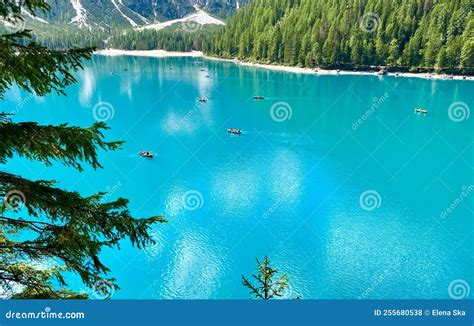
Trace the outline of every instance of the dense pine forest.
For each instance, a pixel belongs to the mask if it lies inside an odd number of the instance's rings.
[[[89,47],[102,48],[106,46],[106,41],[108,37],[108,33],[98,29],[92,31],[87,29],[81,28],[81,29],[68,26],[69,25],[53,25],[41,30],[35,29],[32,37],[33,41],[52,49],[64,49],[76,47],[80,48],[85,47]]]
[[[115,29],[105,30],[97,29],[73,28],[68,25],[51,27],[36,34],[34,38],[40,43],[52,48],[84,47],[111,48],[134,50],[162,49],[172,51],[183,51],[202,50],[208,55],[274,64],[307,67],[357,69],[364,70],[376,66],[386,66],[388,70],[407,71],[430,71],[467,74],[474,74],[474,4],[473,0],[315,0],[253,0],[228,19],[225,28],[207,25],[194,32],[184,31],[179,24],[162,30]]]
[[[177,28],[169,28],[157,31],[149,29],[145,30],[132,30],[116,32],[114,33],[107,44],[108,47],[130,50],[142,50],[161,49],[171,51],[189,52],[194,50],[201,51],[203,47],[203,43],[214,34],[218,27],[212,26],[205,26],[194,32],[187,32]]]
[[[158,31],[154,30],[116,29],[108,31],[80,29],[67,27],[49,30],[48,32],[36,33],[33,38],[37,42],[53,49],[64,49],[72,47],[94,47],[99,49],[108,48],[113,48],[129,50],[143,50],[162,49],[172,51],[188,52],[194,50],[201,51],[203,47],[204,42],[215,34],[218,28],[214,26],[206,26],[195,32],[190,32],[184,31],[178,28],[169,28]]]
[[[255,0],[239,10],[236,15],[228,20],[225,28],[205,46],[205,52],[210,55],[303,67],[345,68],[366,69],[373,65],[382,65],[399,70],[453,72],[472,74],[474,70],[474,2],[470,0],[339,0],[332,1],[322,0]]]

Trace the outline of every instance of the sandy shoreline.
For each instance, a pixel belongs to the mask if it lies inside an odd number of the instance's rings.
[[[97,55],[110,56],[133,56],[154,57],[158,58],[163,57],[203,57],[203,53],[199,51],[185,52],[176,52],[161,50],[130,50],[108,49],[98,50],[93,53]]]
[[[294,73],[318,75],[358,75],[379,76],[378,72],[360,71],[338,70],[330,70],[318,68],[315,69],[311,68],[306,68],[286,66],[265,64],[255,63],[243,61],[236,59],[224,59],[202,55],[206,59],[233,63],[244,66],[253,67],[277,71],[281,71]],[[437,79],[448,80],[474,80],[474,76],[455,75],[451,75],[431,73],[419,73],[397,72],[390,72],[385,74],[385,76],[410,77],[411,78]]]
[[[93,54],[108,56],[137,56],[163,58],[164,57],[200,57],[211,60],[226,62],[231,62],[243,66],[259,68],[276,71],[280,71],[294,73],[318,75],[359,75],[378,76],[377,72],[337,70],[332,70],[305,68],[255,63],[247,62],[235,59],[225,59],[207,56],[200,51],[184,52],[174,52],[162,50],[130,50],[107,49],[97,51]],[[452,75],[429,73],[422,73],[393,72],[385,74],[388,76],[406,77],[430,79],[457,80],[474,80],[474,76]]]

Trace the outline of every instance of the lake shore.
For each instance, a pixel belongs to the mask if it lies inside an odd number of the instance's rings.
[[[97,55],[110,56],[132,56],[155,57],[160,58],[165,57],[203,57],[203,53],[199,51],[185,52],[177,52],[161,50],[131,50],[109,49],[102,50],[98,50],[93,53]]]
[[[203,52],[198,51],[186,52],[176,52],[161,50],[130,50],[108,49],[95,51],[94,54],[106,56],[137,56],[163,58],[164,57],[201,57],[206,59],[224,62],[231,62],[239,65],[278,71],[303,74],[322,75],[358,75],[379,76],[377,72],[363,71],[337,70],[333,70],[314,68],[306,68],[286,66],[280,65],[264,64],[249,62],[236,59],[225,59],[204,55]],[[430,73],[393,72],[385,73],[385,76],[405,77],[431,79],[452,80],[474,80],[474,76],[453,75]]]
[[[203,57],[207,59],[226,62],[230,62],[244,66],[253,67],[277,71],[281,71],[294,73],[318,75],[357,75],[380,76],[378,72],[362,71],[341,70],[333,69],[309,68],[296,67],[279,65],[257,63],[244,61],[236,59],[227,59],[219,58],[203,55]],[[452,80],[474,80],[474,76],[440,74],[432,73],[421,73],[399,72],[388,72],[384,76],[408,77],[415,78],[433,79]]]

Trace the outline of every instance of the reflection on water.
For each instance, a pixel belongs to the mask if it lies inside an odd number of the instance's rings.
[[[323,298],[386,298],[449,298],[447,287],[453,279],[462,279],[473,286],[473,223],[474,197],[468,196],[445,218],[438,217],[459,195],[461,187],[473,183],[474,149],[472,145],[472,119],[457,123],[450,120],[446,111],[454,100],[474,106],[472,83],[464,81],[436,81],[390,77],[301,75],[269,71],[206,60],[197,65],[193,58],[171,58],[95,57],[78,76],[80,83],[67,89],[68,97],[49,96],[42,100],[25,101],[25,95],[13,86],[0,106],[5,112],[23,103],[16,117],[17,121],[34,120],[47,124],[67,123],[74,125],[88,126],[95,122],[91,109],[100,99],[113,105],[114,115],[107,123],[111,128],[106,135],[109,140],[126,140],[122,151],[101,154],[102,170],[79,173],[58,165],[51,168],[15,158],[6,165],[7,170],[27,177],[59,180],[60,186],[89,195],[121,182],[121,186],[111,197],[130,198],[130,210],[139,217],[163,213],[170,223],[154,227],[153,234],[158,243],[141,252],[124,243],[119,251],[105,251],[103,257],[121,286],[113,298],[233,298],[244,299],[249,297],[247,289],[241,285],[241,276],[255,273],[255,258],[268,255],[275,266],[289,275],[291,285],[284,297]],[[281,123],[271,119],[272,104],[283,101],[291,106],[292,118]],[[376,191],[381,197],[381,207],[368,211],[361,207],[359,197],[365,191]],[[353,131],[352,125],[372,107],[374,98],[380,98],[389,95],[364,123]],[[183,196],[191,192],[203,201],[190,209],[183,204]],[[140,150],[149,150],[157,154],[153,160],[146,160],[135,155]],[[413,114],[414,106],[426,107],[431,111],[425,118]],[[239,136],[228,135],[226,128],[240,128],[244,133]],[[199,96],[209,98],[207,103],[196,103]],[[264,95],[266,100],[254,101],[253,95]],[[83,285],[73,280],[71,286],[80,289]]]
[[[221,270],[225,263],[222,259],[222,253],[215,248],[211,239],[207,238],[204,234],[196,232],[184,232],[176,242],[173,250],[175,254],[173,260],[170,261],[165,273],[159,297],[167,299],[171,299],[184,298],[189,299],[212,298],[218,285],[215,281],[220,279]]]
[[[236,168],[236,163],[229,163],[228,165],[223,167],[223,171],[217,173],[211,182],[211,196],[212,200],[219,204],[218,206],[220,210],[219,215],[226,216],[227,214],[238,215],[247,215],[251,209],[259,195],[261,188],[260,176],[249,168]]]
[[[271,174],[270,179],[272,183],[269,190],[270,195],[274,200],[282,205],[294,205],[297,199],[301,198],[302,187],[304,175],[304,171],[303,170],[297,154],[289,150],[282,150],[276,152],[269,165],[269,170]]]
[[[81,88],[79,97],[81,106],[91,106],[92,97],[94,93],[96,87],[95,72],[90,68],[86,68],[80,72],[79,82]]]

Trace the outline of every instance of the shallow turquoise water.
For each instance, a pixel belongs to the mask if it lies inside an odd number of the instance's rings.
[[[0,111],[17,111],[16,121],[34,120],[46,124],[68,123],[87,127],[94,122],[93,108],[100,101],[109,102],[113,109],[113,118],[106,122],[113,128],[106,134],[109,140],[125,140],[124,150],[100,155],[104,170],[79,172],[56,164],[52,168],[18,159],[11,160],[5,168],[29,178],[59,180],[61,186],[89,195],[99,191],[109,191],[109,198],[129,197],[131,211],[138,216],[164,214],[169,222],[152,230],[158,244],[141,252],[124,243],[121,251],[105,251],[104,258],[122,288],[112,298],[161,298],[242,299],[250,297],[241,283],[241,274],[250,275],[255,269],[255,257],[270,256],[274,266],[290,275],[290,286],[285,297],[358,299],[362,298],[450,298],[448,288],[451,282],[459,279],[474,287],[473,192],[474,177],[473,117],[457,122],[449,118],[448,109],[455,101],[474,109],[473,81],[436,81],[413,78],[362,76],[314,76],[276,72],[193,58],[169,58],[95,57],[78,76],[79,84],[67,89],[68,97],[51,95],[43,99],[28,97],[15,88],[8,92],[6,101],[0,103]],[[144,149],[158,154],[152,161],[138,157],[137,152]],[[368,191],[376,196],[375,201],[361,205],[360,197]],[[414,106],[431,110],[427,116],[414,115]],[[229,135],[225,130],[230,127],[243,129],[242,136]],[[272,106],[280,102],[276,107],[283,116],[272,117]],[[207,103],[198,105],[196,100],[201,95],[209,99]],[[264,101],[253,101],[253,95],[265,95]],[[75,279],[71,285],[78,289],[82,287]],[[451,205],[455,206],[449,214],[444,211]]]

